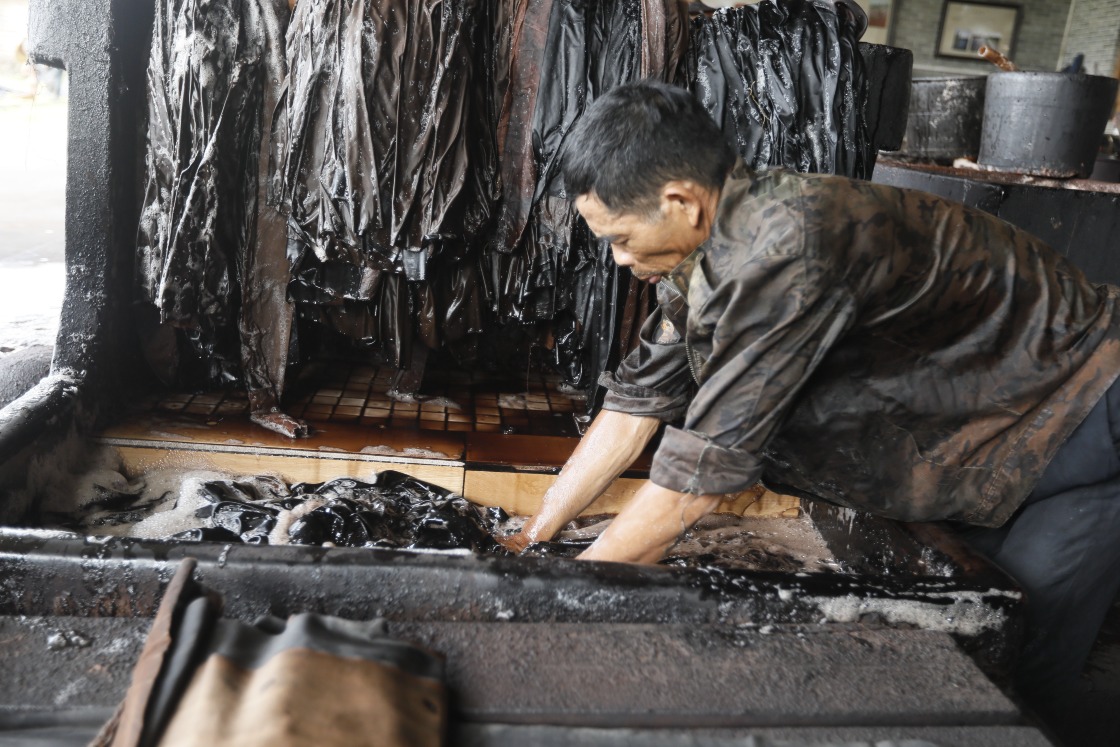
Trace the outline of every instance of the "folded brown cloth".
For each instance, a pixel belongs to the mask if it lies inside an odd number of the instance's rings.
[[[316,614],[297,614],[285,621],[267,616],[250,625],[220,617],[221,601],[191,581],[194,561],[185,561],[167,591],[133,675],[132,684],[120,709],[93,744],[99,747],[185,747],[195,745],[252,747],[256,745],[338,745],[433,746],[441,744],[446,726],[447,702],[441,657],[421,648],[385,637],[383,621],[357,622]]]

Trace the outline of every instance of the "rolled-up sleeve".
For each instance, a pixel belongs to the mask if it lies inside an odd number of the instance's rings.
[[[691,376],[683,335],[684,329],[677,330],[669,319],[663,306],[659,305],[642,326],[639,345],[623,361],[614,373],[606,372],[599,378],[599,384],[606,388],[603,409],[641,416],[655,417],[665,422],[679,422],[684,415],[695,387]]]
[[[705,362],[700,371],[701,385],[688,407],[682,428],[668,427],[652,463],[651,481],[664,488],[700,495],[740,492],[756,484],[763,472],[762,454],[769,440],[824,357],[855,320],[856,305],[842,277],[842,271],[798,253],[760,256],[733,271],[719,284],[702,288],[703,307],[693,309],[689,324],[690,343]],[[709,283],[703,267],[695,267],[693,285]]]
[[[728,448],[713,442],[703,433],[671,427],[667,427],[652,464],[650,478],[656,484],[682,492],[704,495],[710,495],[740,492],[754,485],[761,474],[762,468],[760,461],[751,453],[734,447]]]

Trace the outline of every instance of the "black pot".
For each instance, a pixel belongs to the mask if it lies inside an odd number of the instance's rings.
[[[988,77],[979,161],[984,168],[1057,178],[1088,177],[1093,169],[1102,135],[1117,95],[1118,82],[1115,78],[1078,74],[1033,72],[1000,72]]]
[[[979,153],[986,81],[986,76],[967,77],[941,77],[919,78],[912,81],[909,112],[906,125],[906,132],[900,152],[907,156],[930,159],[975,158]]]

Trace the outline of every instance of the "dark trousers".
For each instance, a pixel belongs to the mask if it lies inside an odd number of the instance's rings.
[[[1024,505],[1004,526],[993,529],[966,527],[960,532],[970,544],[1009,573],[1027,593],[1027,640],[1018,665],[1014,684],[1027,702],[1045,718],[1061,720],[1075,706],[1079,691],[1079,678],[1097,634],[1120,588],[1120,382],[1114,384],[1056,455]]]

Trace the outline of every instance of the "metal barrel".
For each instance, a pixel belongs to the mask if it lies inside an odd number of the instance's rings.
[[[986,81],[986,76],[940,77],[919,78],[912,80],[909,112],[906,124],[906,133],[901,150],[903,154],[917,158],[946,159],[961,157],[975,158],[979,153]]]
[[[979,162],[984,168],[1057,178],[1088,177],[1093,169],[1100,143],[1117,94],[1118,80],[1108,77],[1078,74],[1039,72],[1004,72],[992,74],[987,82]]]

